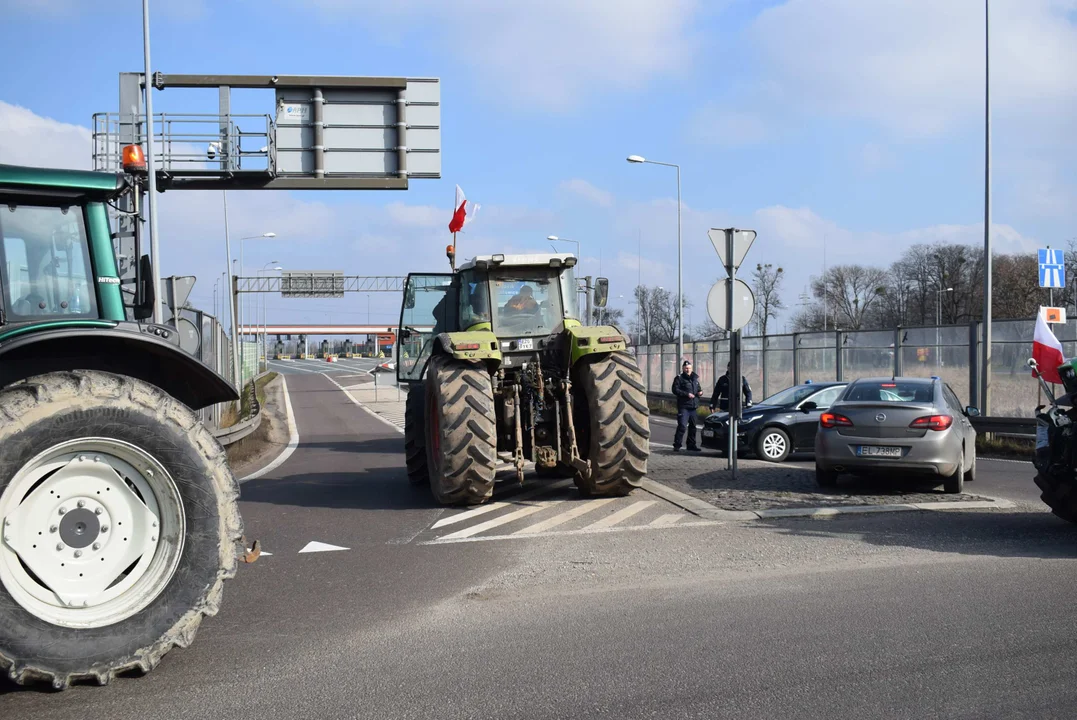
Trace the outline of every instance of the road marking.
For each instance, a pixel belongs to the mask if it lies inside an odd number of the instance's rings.
[[[565,500],[553,500],[551,501],[541,501],[479,524],[463,529],[442,537],[441,540],[451,540],[467,538],[527,516],[563,502]]]
[[[661,529],[646,525],[622,526],[595,529],[587,528],[572,530],[546,532],[536,537],[566,536],[651,530]],[[420,542],[419,545],[432,545],[519,539],[529,539],[537,535],[507,534],[509,535],[488,535],[448,540],[441,538]],[[713,526],[723,524],[719,521],[707,520],[684,522],[667,529]]]
[[[322,372],[322,375],[331,382],[344,393],[346,397],[363,410],[375,418],[392,428],[400,434],[404,434],[404,429],[398,425],[383,417],[369,408],[365,405],[357,400],[351,393],[338,383],[327,373]]]
[[[289,432],[289,440],[287,446],[272,462],[263,468],[238,480],[239,484],[261,477],[277,468],[287,460],[297,448],[300,440],[287,386],[285,373],[280,374],[286,414],[286,419]]]
[[[603,498],[582,502],[572,509],[548,519],[534,524],[517,531],[512,535],[531,535],[545,532],[551,528],[561,525],[616,500],[616,498]]]
[[[299,551],[300,554],[305,553],[338,551],[349,550],[349,548],[332,545],[316,541],[311,541]]]
[[[510,498],[474,508],[439,520],[429,528],[434,529],[456,523],[469,520],[492,511],[498,510],[527,499],[566,487],[572,481],[565,480],[547,485],[540,486],[520,493]]]
[[[588,526],[588,529],[601,529],[611,527],[653,505],[655,501],[648,501],[638,501]]]
[[[667,527],[675,524],[684,516],[681,514],[671,513],[660,516],[649,524],[650,527]]]

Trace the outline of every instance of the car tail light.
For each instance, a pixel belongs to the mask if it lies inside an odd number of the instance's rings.
[[[825,428],[831,428],[839,426],[852,427],[853,425],[852,421],[844,415],[833,413],[823,413],[820,417],[820,424]]]
[[[948,429],[953,424],[953,418],[948,415],[934,415],[930,416],[923,416],[916,419],[910,424],[909,428],[939,431]]]

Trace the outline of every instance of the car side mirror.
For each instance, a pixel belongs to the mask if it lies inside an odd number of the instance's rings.
[[[818,408],[817,404],[813,401],[806,401],[800,408],[803,412],[807,413]]]
[[[980,412],[978,408],[973,406],[967,406],[965,409],[965,414],[970,417],[976,417],[980,416]]]
[[[594,289],[594,296],[593,303],[596,308],[603,308],[606,306],[608,297],[609,283],[608,279],[600,277],[596,279]]]

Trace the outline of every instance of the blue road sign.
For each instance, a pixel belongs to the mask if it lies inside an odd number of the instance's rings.
[[[1039,261],[1039,287],[1063,288],[1065,284],[1065,275],[1064,252],[1059,249],[1038,249]]]

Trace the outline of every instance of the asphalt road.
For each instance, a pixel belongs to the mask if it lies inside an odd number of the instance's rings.
[[[1030,462],[1005,459],[977,458],[977,480],[964,486],[967,492],[983,496],[1006,499],[1019,504],[1026,510],[1049,510],[1040,499],[1040,491],[1033,481],[1035,470]],[[652,443],[672,446],[677,420],[658,416],[651,416]],[[814,468],[813,456],[809,453],[801,453],[793,456],[785,462],[797,467]],[[714,458],[716,463],[725,463],[725,458],[710,450],[704,449],[700,455]],[[700,437],[702,423],[697,425],[697,441]]]
[[[0,686],[0,717],[68,720],[73,717],[143,718],[556,718],[606,716],[620,718],[898,718],[1071,718],[1077,709],[1077,636],[1069,607],[1075,592],[1076,529],[1045,512],[975,510],[659,527],[647,531],[550,534],[484,542],[424,543],[424,532],[458,512],[443,510],[403,479],[400,432],[358,407],[323,375],[298,372],[287,377],[301,443],[287,461],[266,476],[244,484],[241,504],[248,538],[259,538],[271,554],[246,567],[226,588],[221,614],[206,621],[189,650],[174,649],[150,675],[56,693]],[[300,552],[313,542],[341,548],[326,552]]]

